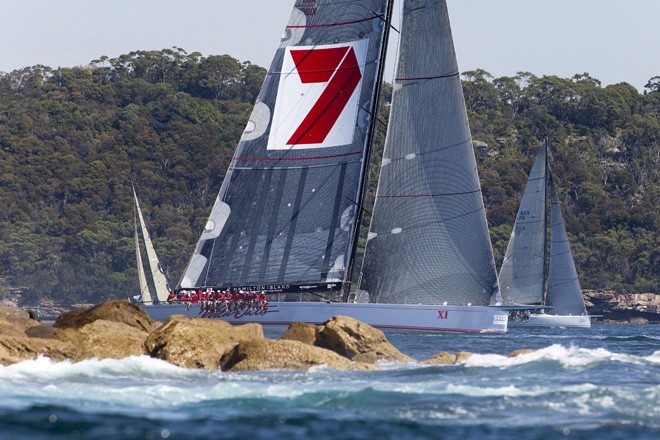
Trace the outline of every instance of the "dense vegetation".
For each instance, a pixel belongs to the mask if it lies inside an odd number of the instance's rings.
[[[90,302],[134,295],[137,289],[133,233],[132,181],[136,185],[157,251],[169,278],[176,284],[197,240],[265,75],[265,69],[227,56],[204,56],[178,49],[134,52],[112,59],[103,57],[84,67],[54,69],[40,65],[0,75],[0,292],[22,290],[24,302],[32,304],[49,299],[64,303]],[[659,291],[657,272],[660,264],[658,167],[660,159],[660,76],[650,80],[644,95],[626,83],[604,87],[587,73],[568,79],[521,74],[512,78],[493,78],[485,71],[464,73],[465,92],[497,259],[503,255],[530,165],[542,137],[548,136],[552,150],[552,164],[560,188],[565,217],[584,288],[623,288],[635,291]],[[388,107],[384,105],[379,118],[385,123]],[[387,86],[382,96],[386,102],[391,92]],[[384,129],[381,125],[378,137],[382,145]]]

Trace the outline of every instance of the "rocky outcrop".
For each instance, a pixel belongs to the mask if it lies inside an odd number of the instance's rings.
[[[536,350],[530,349],[517,349],[519,350],[515,350],[508,354],[507,357],[514,357],[534,352]]]
[[[260,324],[247,324],[235,327],[224,321],[205,318],[191,318],[181,315],[173,315],[161,326],[152,332],[146,339],[145,345],[147,353],[151,356],[185,368],[200,368],[212,370],[220,368],[220,358],[234,348],[239,342],[264,339],[263,330]]]
[[[421,364],[432,365],[451,365],[459,363],[464,361],[470,357],[473,353],[465,352],[459,352],[455,354],[450,353],[446,352],[440,352],[428,359],[424,360],[420,362]]]
[[[316,336],[315,345],[335,352],[353,361],[373,363],[379,360],[402,362],[414,362],[414,360],[402,353],[388,341],[382,331],[349,317],[341,316],[335,316],[321,325],[318,329]]]
[[[325,365],[340,370],[376,370],[375,366],[360,362],[353,362],[340,355],[329,350],[307,344],[299,341],[287,339],[274,340],[268,339],[257,339],[239,343],[221,359],[221,367],[223,371],[249,371],[272,370],[306,370],[314,366]]]
[[[644,322],[637,318],[642,318],[650,323],[660,323],[660,295],[653,293],[630,293],[622,291],[584,290],[583,294],[587,308],[590,314],[595,315],[602,315],[596,320],[603,322],[617,322],[621,323]]]
[[[282,335],[279,339],[290,340],[294,340],[302,342],[311,345],[315,344],[318,331],[318,327],[314,325],[300,322],[293,322],[289,327]]]
[[[35,359],[39,356],[44,356],[56,361],[70,360],[77,358],[77,351],[75,347],[68,343],[56,340],[35,338],[30,338],[26,336],[21,336],[17,337],[6,337],[0,338],[0,364],[4,365],[8,365],[22,361]]]
[[[36,318],[34,314],[31,315],[28,311],[12,307],[0,306],[0,323],[4,322],[10,325],[19,332],[23,332],[32,327],[40,326],[42,325]],[[2,334],[2,330],[0,330],[0,334]]]
[[[98,319],[79,328],[70,328],[59,330],[54,336],[56,340],[64,342],[75,348],[75,354],[69,359],[76,361],[93,358],[100,359],[119,359],[131,356],[146,355],[145,341],[149,333],[145,331],[124,323]]]
[[[55,322],[53,326],[60,329],[73,328],[80,328],[99,319],[125,324],[146,332],[151,332],[161,324],[151,319],[147,313],[141,308],[134,304],[126,300],[116,300],[104,302],[90,308],[80,309],[75,309],[60,315]]]

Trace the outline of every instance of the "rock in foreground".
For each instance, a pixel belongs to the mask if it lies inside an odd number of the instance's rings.
[[[77,309],[61,314],[57,319],[53,326],[60,329],[73,328],[80,328],[97,320],[101,319],[125,324],[149,333],[160,325],[159,321],[155,321],[141,308],[125,300],[115,300],[101,303],[90,308],[84,309]]]
[[[432,365],[451,365],[459,363],[464,361],[473,355],[472,353],[466,352],[459,352],[455,354],[450,353],[446,352],[440,352],[428,359],[424,360],[420,362],[421,364]]]
[[[399,362],[415,362],[412,358],[403,354],[387,340],[383,332],[369,325],[352,318],[343,316],[336,316],[319,326],[314,345],[331,350],[353,361],[372,363],[381,360]]]
[[[234,348],[239,342],[264,339],[262,326],[258,324],[247,324],[235,327],[224,321],[205,318],[192,318],[181,315],[172,315],[166,322],[147,337],[145,344],[148,354],[155,358],[161,359],[176,365],[187,368],[202,368],[212,370],[220,368],[220,360],[223,355]]]
[[[263,339],[247,341],[237,344],[221,361],[223,371],[242,371],[279,370],[306,370],[311,367],[323,365],[340,370],[377,370],[375,366],[359,362],[353,362],[338,354],[328,350],[293,340],[280,340]]]

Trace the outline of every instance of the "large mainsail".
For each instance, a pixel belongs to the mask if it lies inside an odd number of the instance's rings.
[[[296,286],[338,288],[346,278],[349,250],[353,247],[356,214],[362,189],[363,173],[368,151],[382,68],[381,58],[390,10],[388,0],[297,0],[279,48],[276,53],[249,121],[228,170],[205,228],[180,283],[180,287],[211,286],[292,289]]]
[[[521,201],[510,240],[500,270],[499,279],[503,300],[507,303],[530,304],[541,304],[544,300],[544,281],[546,241],[546,196],[547,148],[545,140],[533,163]]]
[[[390,116],[377,195],[366,250],[360,289],[368,291],[370,302],[389,303],[460,304],[488,305],[497,289],[497,279],[480,186],[445,0],[406,0],[404,4],[396,75]]]
[[[566,231],[554,182],[550,175],[549,186],[551,229],[550,250],[546,304],[555,307],[547,312],[556,315],[586,315],[587,313]]]

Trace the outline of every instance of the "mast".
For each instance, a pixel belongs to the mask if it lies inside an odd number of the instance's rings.
[[[367,149],[364,156],[360,181],[359,196],[356,205],[358,212],[353,226],[352,243],[350,247],[350,253],[348,267],[343,284],[342,295],[342,299],[344,302],[348,301],[354,269],[354,267],[363,215],[365,210],[363,206],[368,187],[368,177],[371,163],[370,159],[373,148],[378,111],[380,106],[380,93],[382,88],[382,84],[391,23],[392,12],[394,4],[394,0],[388,0],[386,7],[386,17],[383,19],[385,28],[381,46],[381,52],[376,82],[376,87],[375,98],[370,113],[372,117],[369,132],[367,139]]]
[[[548,208],[550,202],[548,198],[548,187],[549,173],[547,139],[547,137],[543,139],[542,148],[545,152],[544,157],[545,157],[544,164],[544,201],[543,208],[544,206],[543,215],[543,278],[542,282],[543,292],[542,305],[545,305],[547,301],[547,289],[548,267],[548,259],[549,255],[548,246]]]

